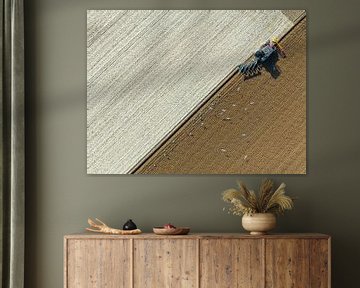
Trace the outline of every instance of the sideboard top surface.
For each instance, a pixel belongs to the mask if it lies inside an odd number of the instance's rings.
[[[157,235],[153,233],[144,233],[136,235],[115,235],[95,233],[89,233],[85,232],[83,233],[78,233],[66,235],[63,237],[66,239],[165,239],[163,238],[170,239],[172,238],[177,239],[209,239],[213,238],[220,239],[218,238],[227,239],[288,239],[329,239],[331,236],[323,234],[317,233],[298,233],[276,234],[256,235],[252,235],[244,233],[191,233],[187,235]]]

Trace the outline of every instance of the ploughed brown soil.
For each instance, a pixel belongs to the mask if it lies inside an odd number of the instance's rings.
[[[235,75],[173,135],[134,172],[141,174],[306,174],[306,19],[302,19],[282,40],[281,44],[288,57],[277,62],[282,74],[276,79],[272,78],[270,74],[263,69],[261,75],[245,80],[239,74]]]

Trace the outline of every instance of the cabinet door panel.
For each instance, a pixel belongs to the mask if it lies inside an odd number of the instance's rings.
[[[197,287],[197,278],[198,274],[197,263],[197,245],[198,241],[193,239],[146,239],[142,240],[134,240],[134,288],[174,288],[179,287],[193,288]]]
[[[325,288],[329,287],[330,264],[330,257],[329,240],[325,239],[312,239],[310,245],[310,268],[311,266],[310,273],[310,288]]]
[[[70,288],[127,288],[131,287],[131,249],[130,240],[81,240],[72,239],[67,241],[67,274],[65,287]]]
[[[264,282],[263,249],[262,240],[256,239],[206,239],[200,241],[200,287],[225,288],[256,288],[263,287]]]
[[[266,246],[266,288],[300,288],[309,287],[310,273],[310,261],[309,252],[310,240],[304,239],[266,239]]]

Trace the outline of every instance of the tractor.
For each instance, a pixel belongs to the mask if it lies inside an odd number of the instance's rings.
[[[260,47],[260,49],[255,52],[253,60],[249,62],[241,64],[237,66],[239,73],[244,75],[245,79],[256,76],[260,74],[263,67],[264,69],[270,73],[273,78],[277,78],[280,74],[280,70],[278,68],[276,64],[279,58],[285,58],[286,56],[284,52],[277,39],[268,40],[268,41]]]

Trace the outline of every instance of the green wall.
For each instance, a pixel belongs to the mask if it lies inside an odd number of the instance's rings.
[[[360,252],[359,206],[360,200],[359,170],[360,159],[359,110],[360,106],[359,79],[360,23],[358,19],[359,1],[240,1],[183,1],[143,1],[108,0],[98,1],[35,0],[25,1],[26,61],[27,143],[26,202],[26,286],[36,288],[63,288],[63,234],[79,232],[85,227],[88,216],[98,217],[115,226],[121,226],[127,218],[132,218],[146,232],[153,226],[168,222],[178,225],[190,225],[196,232],[240,232],[240,218],[229,215],[221,210],[224,206],[220,199],[220,191],[235,184],[236,176],[86,176],[86,9],[169,9],[173,8],[194,9],[242,9],[251,8],[288,9],[292,8],[307,9],[308,25],[308,174],[304,176],[280,176],[272,177],[278,182],[283,181],[287,183],[289,193],[299,197],[295,210],[279,220],[278,232],[321,232],[333,235],[333,287],[357,287]],[[257,185],[262,176],[246,176],[241,178],[251,185]]]

